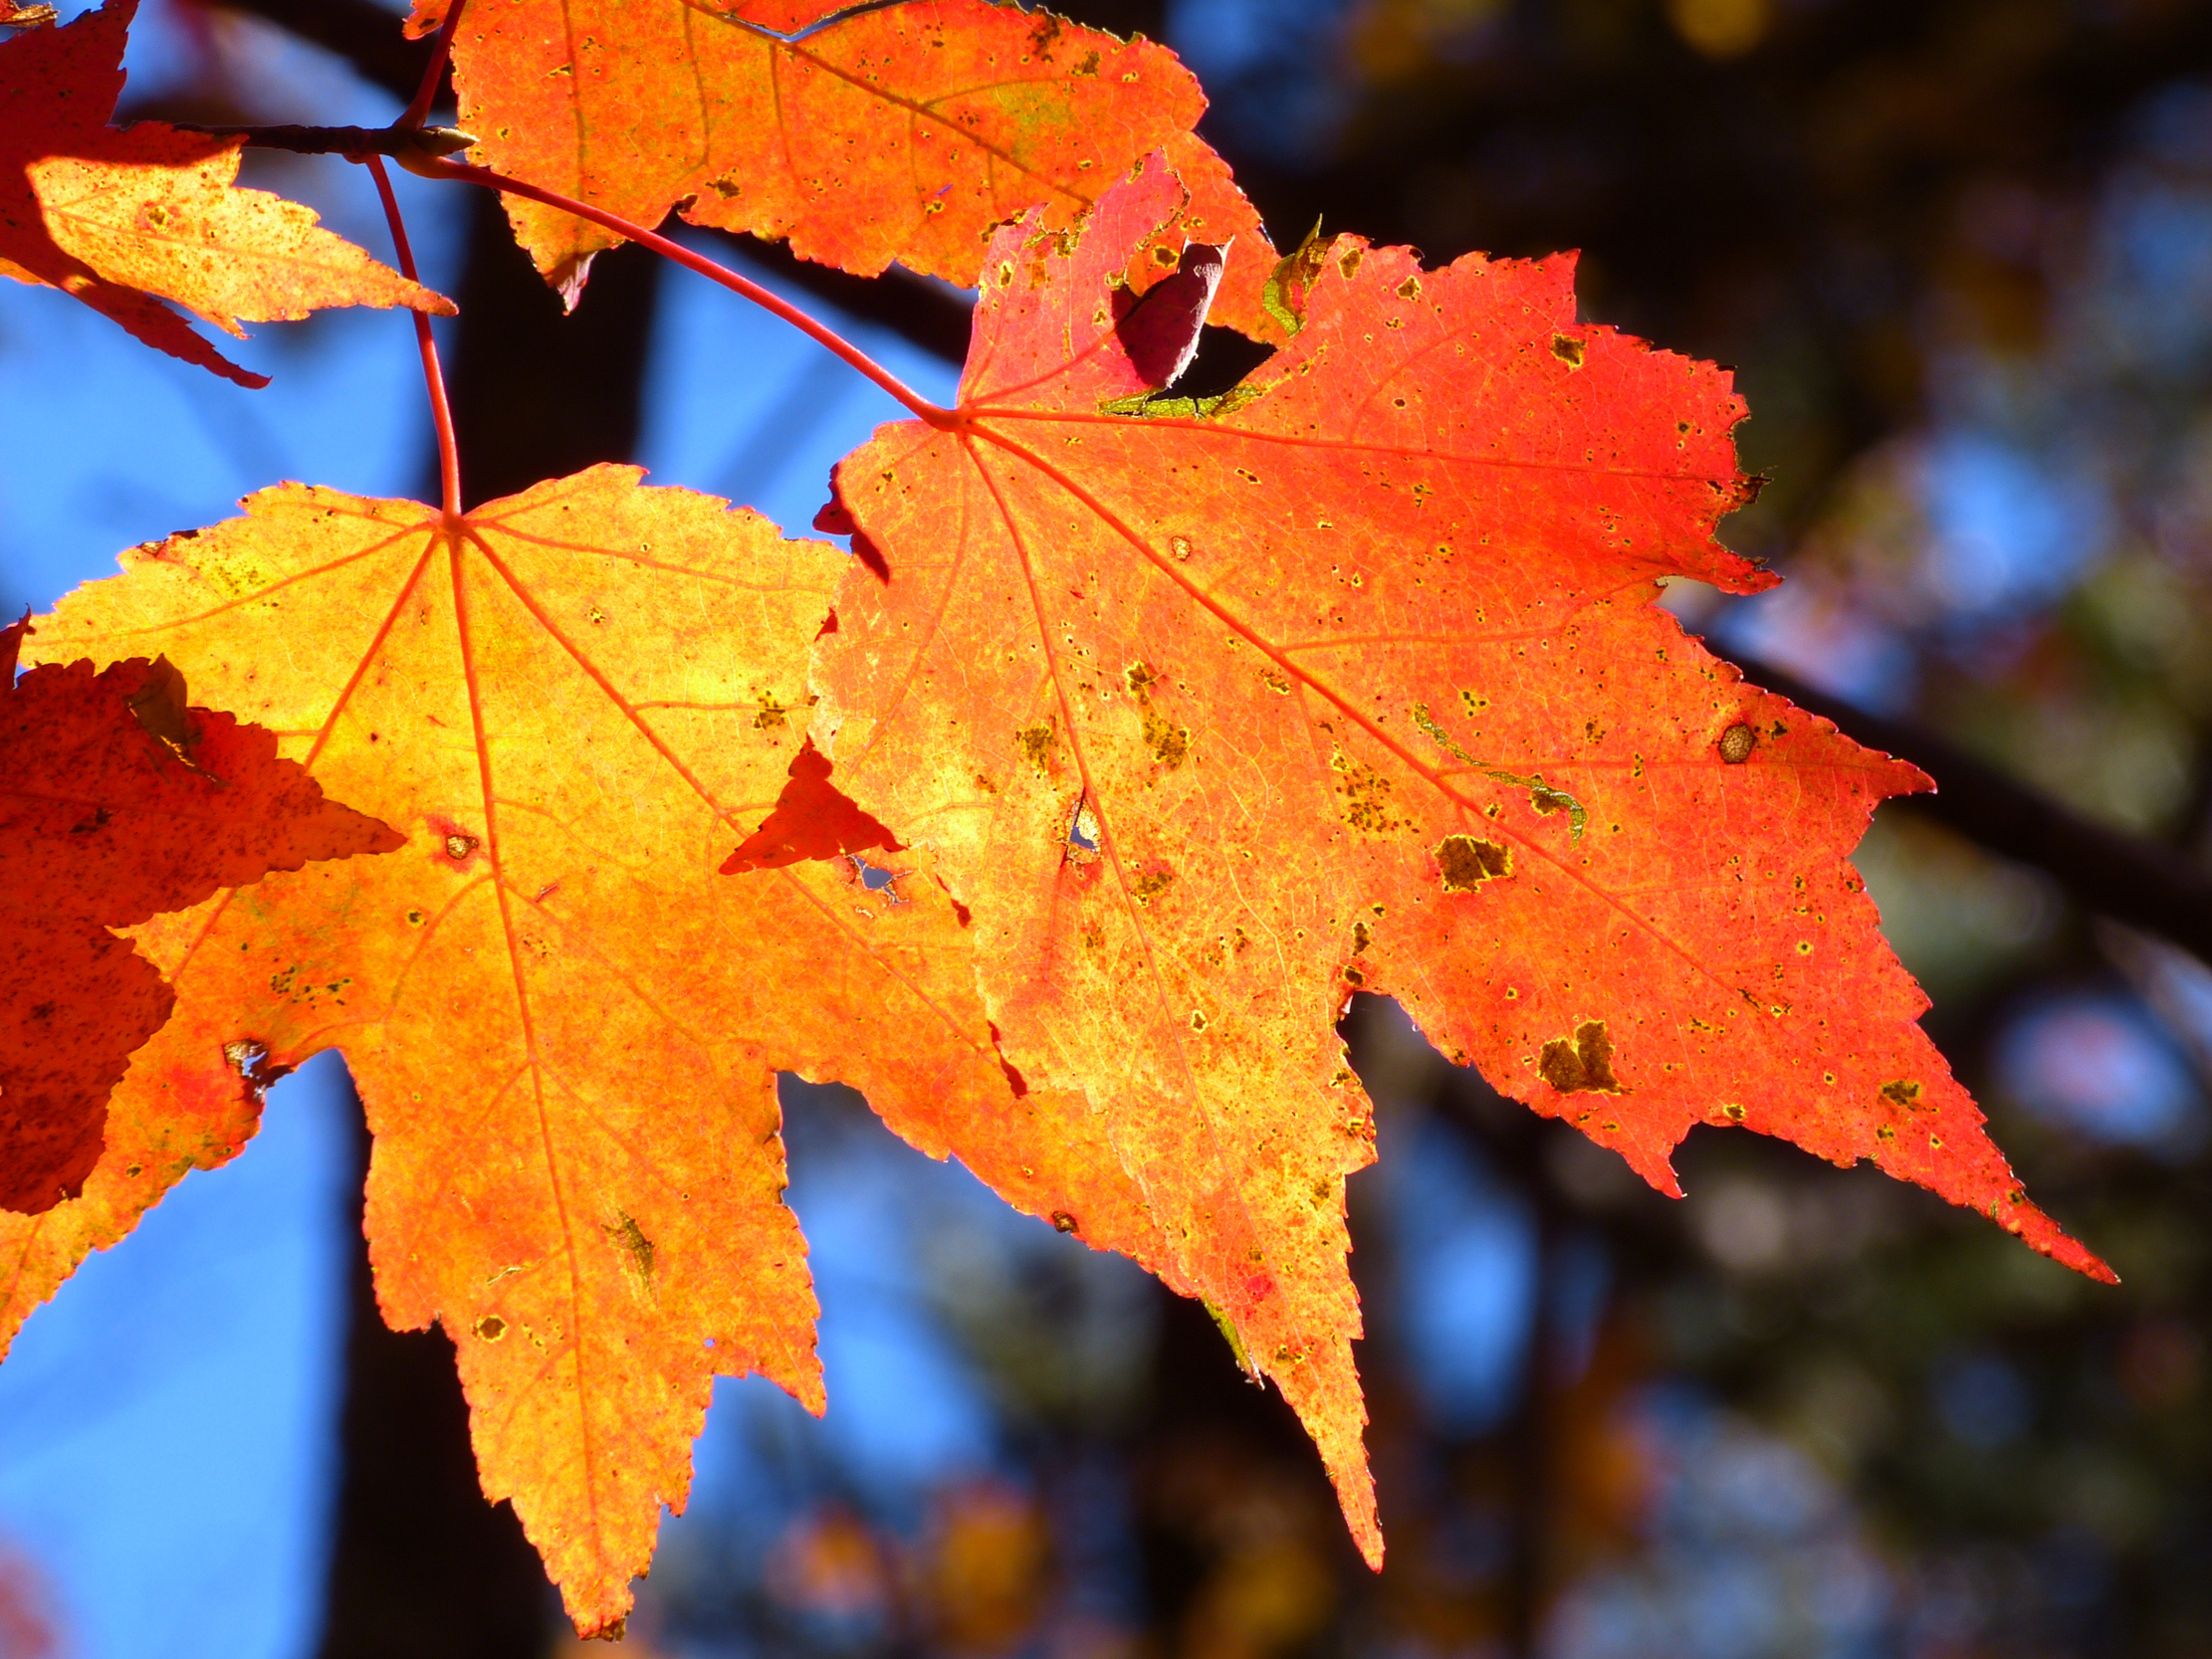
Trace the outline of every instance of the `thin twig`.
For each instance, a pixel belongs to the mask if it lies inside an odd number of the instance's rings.
[[[1937,781],[1936,793],[1899,797],[1895,805],[1939,822],[1987,850],[2044,871],[2082,907],[2174,943],[2212,964],[2212,876],[2180,852],[2157,841],[2095,822],[2058,800],[2009,776],[1921,725],[1885,719],[1822,693],[1773,666],[1730,653],[1749,680],[1833,722],[1848,737],[1916,764]]]
[[[177,129],[219,136],[244,137],[250,146],[307,154],[335,154],[352,160],[376,153],[401,161],[448,156],[469,148],[477,140],[470,134],[451,127],[271,125],[208,124],[176,122]]]
[[[542,203],[602,226],[748,299],[808,336],[872,381],[917,417],[937,427],[958,426],[962,417],[927,400],[828,326],[762,286],[626,218],[584,202],[479,166],[432,159],[402,158],[400,163],[421,176],[459,180]]]
[[[423,127],[441,84],[450,56],[452,42],[467,0],[450,0],[446,15],[435,39],[432,55],[415,96],[394,126],[411,130]]]
[[[462,516],[462,500],[457,441],[449,401],[428,316],[419,311],[412,312],[433,420],[439,456],[443,514],[449,525]],[[361,157],[374,179],[394,243],[399,270],[410,281],[419,281],[403,220],[381,156],[372,152]]]

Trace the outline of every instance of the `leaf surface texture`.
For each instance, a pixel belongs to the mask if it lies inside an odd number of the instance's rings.
[[[785,541],[759,516],[607,466],[479,509],[449,530],[435,509],[289,485],[249,499],[246,518],[124,555],[125,573],[72,594],[32,643],[52,656],[165,652],[204,694],[270,726],[315,777],[404,833],[404,849],[227,892],[138,935],[177,989],[176,1015],[134,1059],[114,1104],[124,1126],[77,1201],[0,1229],[5,1330],[192,1163],[220,1162],[251,1131],[259,1083],[328,1046],[343,1049],[375,1137],[365,1209],[379,1302],[395,1329],[441,1321],[455,1342],[486,1493],[513,1501],[581,1631],[618,1627],[665,1503],[680,1510],[713,1376],[761,1372],[818,1411],[823,1403],[803,1239],[788,1208],[774,1076],[780,1069],[859,1086],[896,1130],[943,1157],[939,1121],[966,1125],[965,1157],[1018,1203],[1045,1215],[1070,1186],[1094,1192],[1097,1221],[1127,1230],[1143,1205],[1082,1115],[1015,1092],[973,989],[967,931],[921,854],[871,856],[895,873],[890,891],[870,891],[848,858],[718,876],[729,843],[770,815],[803,746],[806,655],[847,557],[826,543]]]
[[[1751,1127],[1846,1164],[1863,1157],[1983,1212],[2064,1262],[2106,1272],[2028,1201],[1917,1020],[1926,1000],[1890,954],[1849,856],[1878,801],[1926,780],[1742,680],[1656,606],[1659,576],[1687,575],[1744,593],[1773,580],[1713,539],[1716,519],[1747,498],[1730,432],[1744,412],[1724,372],[1575,320],[1571,259],[1421,266],[1413,253],[1340,238],[1306,262],[1297,335],[1219,404],[1158,399],[1124,341],[1156,345],[1115,275],[1183,206],[1175,177],[1158,166],[1118,188],[1073,232],[1032,217],[994,242],[955,428],[894,424],[837,469],[837,500],[890,572],[849,569],[835,599],[840,628],[816,642],[814,736],[857,805],[935,853],[948,888],[973,913],[979,982],[1007,1058],[1033,1086],[1086,1092],[1170,1246],[1172,1268],[1227,1320],[1312,1430],[1362,1548],[1380,1557],[1351,1348],[1360,1320],[1346,1265],[1343,1177],[1370,1159],[1371,1116],[1332,1027],[1355,988],[1394,995],[1444,1053],[1544,1115],[1565,1118],[1671,1193],[1670,1150],[1695,1123]]]
[[[1067,225],[1145,153],[1163,146],[1202,188],[1190,234],[1234,247],[1218,319],[1258,333],[1271,327],[1258,297],[1275,258],[1249,204],[1194,128],[1206,103],[1196,80],[1167,49],[986,0],[922,0],[834,17],[792,41],[781,37],[835,10],[806,4],[679,0],[471,0],[452,48],[463,125],[481,138],[475,154],[492,167],[653,226],[674,206],[693,222],[787,241],[800,257],[870,276],[893,263],[972,287],[994,224],[1041,204],[1049,226]],[[551,208],[509,198],[516,234],[549,280],[574,294],[591,254],[614,243],[614,234]],[[425,31],[444,11],[419,0],[411,29]]]

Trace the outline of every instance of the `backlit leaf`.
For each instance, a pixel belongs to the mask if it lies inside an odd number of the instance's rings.
[[[249,499],[245,518],[124,555],[125,574],[74,592],[30,643],[49,657],[165,653],[204,695],[270,726],[316,778],[405,834],[401,851],[272,878],[141,929],[138,941],[175,984],[178,1008],[117,1089],[109,1150],[79,1198],[34,1223],[0,1218],[0,1331],[9,1332],[92,1248],[111,1242],[186,1168],[222,1161],[252,1131],[261,1084],[326,1047],[344,1051],[374,1136],[366,1218],[380,1307],[399,1329],[441,1321],[455,1342],[486,1492],[512,1501],[584,1632],[618,1626],[665,1504],[681,1509],[713,1376],[761,1371],[817,1411],[823,1404],[804,1243],[785,1204],[775,1072],[852,1082],[911,1141],[942,1157],[935,1114],[963,1123],[970,1165],[1040,1216],[1086,1191],[1101,1229],[1141,1232],[1142,1203],[1082,1113],[1015,1089],[974,994],[968,931],[922,853],[871,853],[890,884],[871,886],[848,858],[717,875],[728,846],[772,812],[804,740],[806,657],[847,556],[821,542],[786,542],[759,516],[607,466],[479,509],[449,531],[435,509],[288,485]]]
[[[1272,329],[1258,296],[1275,259],[1255,215],[1217,156],[1191,131],[1207,104],[1197,82],[1167,49],[986,0],[920,0],[839,16],[793,41],[777,34],[816,21],[833,8],[774,0],[471,0],[453,44],[462,125],[480,136],[474,159],[652,226],[674,206],[691,222],[786,240],[801,257],[871,276],[894,262],[968,287],[976,282],[993,225],[1041,204],[1047,226],[1065,226],[1148,151],[1164,145],[1200,188],[1191,235],[1234,247],[1220,319],[1254,332]],[[612,233],[538,204],[509,199],[510,217],[541,272],[574,297],[591,254],[617,241]],[[410,28],[422,33],[444,15],[443,4],[419,0]]]
[[[2062,1262],[2107,1272],[2028,1201],[1917,1019],[1926,1000],[1890,954],[1849,856],[1879,800],[1926,780],[1741,680],[1656,606],[1659,576],[1692,576],[1740,594],[1774,580],[1712,538],[1717,518],[1747,499],[1730,432],[1744,412],[1724,372],[1575,319],[1571,257],[1528,263],[1466,258],[1441,271],[1348,237],[1314,249],[1297,274],[1303,329],[1225,399],[1154,397],[1165,326],[1117,293],[1116,272],[1182,205],[1175,178],[1155,165],[1067,232],[1032,217],[995,240],[955,422],[888,426],[837,470],[837,502],[889,570],[848,569],[835,600],[840,627],[816,643],[814,735],[855,803],[934,852],[950,892],[973,912],[979,981],[1007,1058],[1033,1086],[1087,1093],[1171,1247],[1171,1267],[1223,1317],[1312,1430],[1362,1548],[1380,1557],[1350,1344],[1360,1325],[1345,1260],[1343,1177],[1371,1158],[1371,1114],[1331,1028],[1354,989],[1394,995],[1444,1053],[1545,1115],[1564,1117],[1671,1193],[1670,1152],[1693,1124],[1743,1125],[1847,1164],[1864,1157],[1988,1215]]]
[[[144,342],[248,386],[264,385],[267,378],[232,365],[159,300],[172,301],[240,338],[242,320],[297,320],[317,309],[360,305],[452,312],[451,303],[400,276],[321,226],[313,210],[268,193],[233,187],[243,140],[182,131],[155,121],[119,128],[105,124],[122,89],[121,53],[137,0],[109,0],[67,26],[29,30],[0,43],[0,275],[62,289],[115,320]]]
[[[185,703],[183,680],[169,663],[130,657],[96,674],[91,663],[51,664],[15,678],[21,622],[0,633],[0,932],[11,942],[0,964],[0,1209],[35,1215],[78,1193],[101,1152],[107,1100],[131,1054],[167,1018],[174,996],[151,963],[109,930],[198,903],[220,887],[252,883],[269,871],[396,848],[401,838],[381,824],[331,800],[297,764],[278,758],[271,733]]]

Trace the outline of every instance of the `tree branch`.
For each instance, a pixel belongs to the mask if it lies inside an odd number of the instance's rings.
[[[2083,908],[2170,941],[2212,964],[2212,877],[2164,843],[2109,828],[2005,773],[1921,725],[1874,715],[1816,690],[1776,667],[1730,652],[1747,679],[1836,724],[1845,734],[1868,746],[1913,762],[1937,781],[1935,794],[1903,797],[1896,804],[1941,824],[1986,850],[2042,871]]]

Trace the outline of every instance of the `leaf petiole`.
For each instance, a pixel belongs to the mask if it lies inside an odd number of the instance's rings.
[[[428,316],[419,311],[412,312],[437,441],[443,510],[449,528],[463,512],[457,441],[451,411]],[[358,157],[372,174],[394,243],[396,260],[402,273],[411,281],[419,281],[400,210],[381,155],[371,152]]]
[[[934,426],[948,429],[963,424],[960,414],[932,403],[821,321],[764,287],[628,219],[579,200],[477,165],[411,154],[395,155],[400,164],[422,177],[453,179],[536,201],[604,227],[750,300],[817,342],[888,393],[915,416]]]
[[[450,0],[448,10],[436,37],[432,54],[415,97],[394,125],[398,129],[412,131],[422,130],[450,58],[451,46],[467,0]]]

